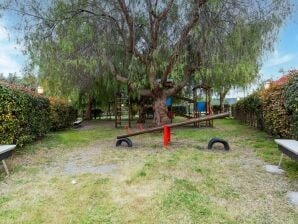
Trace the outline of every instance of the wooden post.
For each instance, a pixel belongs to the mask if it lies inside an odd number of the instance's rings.
[[[194,105],[193,110],[194,118],[198,118],[199,116],[198,112],[197,97],[197,88],[194,88],[193,91],[193,95]],[[199,126],[199,123],[195,122],[197,123],[194,123],[194,126],[197,127]]]
[[[132,110],[131,106],[130,95],[128,91],[128,124],[129,128],[131,128],[131,124],[132,114]]]
[[[6,174],[9,175],[10,174],[5,161],[4,158],[2,161]]]
[[[118,116],[117,111],[117,102],[118,100],[117,95],[117,91],[115,94],[114,100],[115,98],[114,107],[114,112],[115,124],[115,128],[117,128],[118,127],[117,122],[118,117],[116,116]]]

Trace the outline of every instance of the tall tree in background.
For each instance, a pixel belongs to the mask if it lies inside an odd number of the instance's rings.
[[[67,1],[55,0],[49,5],[34,0],[30,2],[13,4],[8,7],[24,15],[25,42],[28,52],[45,75],[52,73],[53,77],[58,76],[63,82],[74,81],[79,81],[88,77],[98,77],[101,83],[113,83],[112,79],[124,83],[132,89],[138,90],[140,95],[153,98],[154,118],[157,125],[169,122],[165,101],[167,97],[177,94],[197,74],[209,71],[212,77],[216,74],[225,77],[232,73],[234,77],[242,75],[240,71],[246,66],[245,59],[254,54],[258,57],[251,57],[251,61],[256,66],[258,58],[264,50],[268,49],[276,36],[278,29],[289,12],[289,2],[285,0],[195,0],[191,1],[183,0],[146,0],[142,1],[134,0],[71,0]],[[252,23],[256,30],[261,29],[253,39],[261,42],[257,50],[253,47],[242,47],[246,39],[240,35],[244,28],[252,27]],[[229,38],[235,42],[236,46],[232,51],[225,46]],[[171,89],[167,87],[166,83],[169,77],[174,78],[175,85]],[[233,34],[236,38],[230,38]]]
[[[210,57],[206,56],[204,62],[204,68],[196,75],[196,79],[200,80],[204,83],[212,87],[213,91],[219,95],[220,101],[221,111],[224,112],[224,100],[228,92],[233,88],[245,88],[259,77],[259,69],[261,61],[260,54],[261,56],[264,51],[272,49],[274,39],[269,38],[265,41],[261,38],[267,31],[268,27],[266,23],[262,23],[259,21],[253,21],[245,25],[239,22],[232,32],[227,35],[220,33],[208,36],[216,42],[218,38],[221,42],[221,44],[213,44],[207,52],[211,52]]]

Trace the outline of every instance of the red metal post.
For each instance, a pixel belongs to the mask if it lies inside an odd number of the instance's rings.
[[[164,147],[166,147],[170,142],[171,138],[170,134],[171,135],[170,131],[170,127],[166,125],[164,125]]]

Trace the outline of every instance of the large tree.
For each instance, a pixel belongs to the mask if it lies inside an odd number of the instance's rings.
[[[210,35],[209,38],[213,38],[215,43],[218,38],[222,44],[213,44],[208,50],[210,57],[205,57],[203,69],[200,70],[195,77],[208,86],[212,86],[213,92],[219,95],[220,101],[221,111],[224,112],[224,100],[228,92],[233,88],[247,88],[248,85],[257,80],[259,76],[259,70],[261,62],[260,56],[264,51],[272,49],[274,38],[267,38],[265,42],[264,39],[260,38],[263,34],[268,32],[268,30],[272,28],[262,21],[254,21],[244,24],[238,21],[237,27],[234,28],[234,31],[226,35],[222,33],[218,33],[215,35]]]
[[[138,90],[141,96],[152,97],[155,123],[159,125],[170,122],[165,101],[167,97],[177,94],[197,73],[201,73],[208,69],[216,67],[218,62],[226,59],[219,54],[218,48],[223,52],[227,50],[224,45],[227,38],[235,33],[239,35],[235,43],[239,49],[231,58],[248,55],[255,50],[259,57],[265,48],[241,48],[242,41],[246,38],[241,38],[242,29],[250,26],[263,27],[261,32],[257,32],[258,37],[253,38],[260,40],[263,47],[266,42],[272,43],[279,27],[289,11],[289,2],[285,0],[185,0],[129,0],[54,0],[49,4],[40,3],[36,0],[32,0],[31,3],[12,5],[8,8],[18,11],[25,18],[25,38],[27,48],[45,74],[55,68],[61,67],[55,74],[62,76],[67,80],[78,80],[95,75],[100,77],[100,81],[109,83],[113,79],[126,84],[132,89]],[[170,88],[165,84],[169,77],[174,78],[175,85]],[[253,57],[252,61],[255,65],[258,58]],[[213,48],[217,50],[217,54],[213,54]],[[65,74],[60,72],[66,70]]]

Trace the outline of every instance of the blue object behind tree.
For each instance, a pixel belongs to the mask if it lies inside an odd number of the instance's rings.
[[[172,104],[172,97],[168,97],[166,100],[166,103],[167,107],[171,106]]]
[[[197,102],[197,107],[199,112],[205,112],[206,110],[206,102]]]

